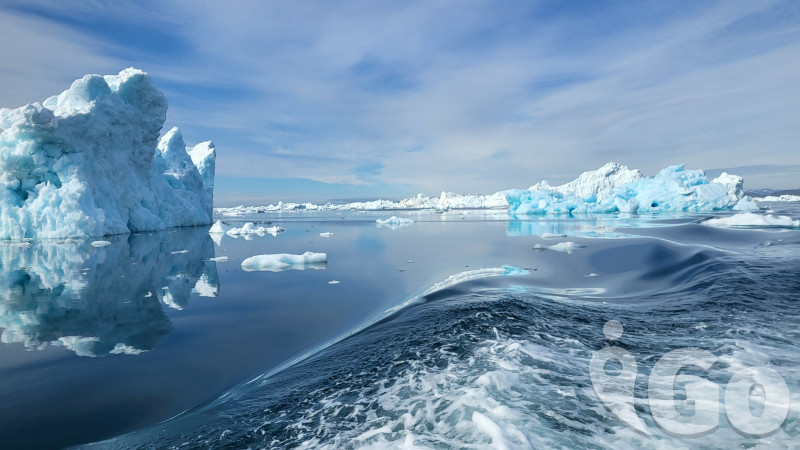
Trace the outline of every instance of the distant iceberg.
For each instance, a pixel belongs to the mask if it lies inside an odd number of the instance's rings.
[[[166,117],[167,101],[145,72],[130,67],[115,75],[86,75],[61,94],[17,109],[0,109],[0,239],[9,240],[98,236],[185,226],[211,224],[215,150],[213,143],[205,142],[187,150],[180,132],[174,128],[158,139]]]
[[[756,203],[744,194],[742,177],[725,173],[710,182],[703,170],[686,170],[683,164],[666,167],[653,177],[645,177],[640,172],[615,163],[609,163],[595,171],[584,172],[578,179],[564,185],[553,187],[544,181],[526,190],[510,190],[505,192],[511,215],[624,213],[637,214],[667,212],[706,212],[718,210],[752,211],[758,209]]]
[[[763,215],[746,212],[727,217],[713,218],[701,222],[701,224],[709,226],[728,228],[800,228],[800,220],[794,220],[788,216],[783,216]]]
[[[423,194],[400,200],[381,200],[335,204],[291,203],[280,202],[264,206],[242,206],[215,209],[216,213],[225,216],[242,216],[275,212],[294,211],[374,211],[397,210],[433,210],[441,212],[454,209],[506,209],[511,215],[625,213],[692,212],[706,212],[718,210],[752,211],[759,209],[754,200],[743,193],[743,178],[725,173],[710,181],[703,170],[688,170],[682,165],[671,166],[661,171],[654,177],[646,177],[640,171],[612,162],[594,171],[585,172],[571,182],[558,186],[552,186],[544,180],[526,189],[513,189],[485,195],[466,195],[444,192],[438,197],[429,197]]]

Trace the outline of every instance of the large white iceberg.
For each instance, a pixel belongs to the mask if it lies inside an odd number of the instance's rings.
[[[553,187],[543,181],[527,190],[506,190],[506,198],[509,204],[509,213],[517,215],[552,214],[643,213],[676,212],[705,212],[719,210],[734,210],[749,211],[758,209],[756,203],[744,194],[742,177],[725,173],[710,182],[703,170],[686,170],[683,164],[666,167],[653,177],[646,177],[637,171],[615,163],[609,163],[597,170],[584,173],[577,179],[564,185]]]
[[[178,130],[174,128],[158,139],[166,117],[167,101],[145,72],[129,67],[116,75],[86,75],[61,94],[17,109],[0,109],[0,239],[53,238],[97,236],[186,226],[211,224],[215,150],[212,143],[205,142],[188,151]]]

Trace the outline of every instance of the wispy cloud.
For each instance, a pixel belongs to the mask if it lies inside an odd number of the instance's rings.
[[[739,2],[454,2],[354,2],[339,3],[239,1],[231,5],[188,1],[129,3],[123,13],[116,9],[118,2],[88,2],[64,7],[61,2],[26,2],[0,10],[0,32],[21,42],[16,52],[3,47],[18,74],[0,70],[0,85],[13,87],[13,93],[0,90],[0,104],[8,106],[42,98],[43,90],[62,90],[66,81],[84,72],[111,71],[133,64],[149,71],[171,100],[168,122],[180,125],[188,139],[214,138],[220,150],[218,169],[223,177],[290,177],[356,185],[378,185],[390,191],[411,188],[431,193],[444,189],[475,193],[529,185],[543,177],[556,181],[614,160],[652,172],[668,164],[683,162],[699,167],[800,164],[800,5],[791,1]],[[777,182],[798,184],[788,175]]]

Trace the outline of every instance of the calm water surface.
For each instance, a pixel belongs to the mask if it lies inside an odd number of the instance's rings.
[[[631,446],[716,446],[722,443],[787,445],[798,438],[800,302],[800,230],[725,230],[698,225],[703,216],[689,216],[514,219],[498,211],[452,211],[442,214],[428,212],[310,213],[223,218],[232,227],[253,219],[283,226],[284,234],[213,240],[205,227],[113,237],[109,246],[95,248],[88,242],[46,242],[0,247],[0,329],[0,442],[10,448],[58,448],[122,436],[96,445],[102,447],[351,447],[374,446],[473,447],[610,446],[619,441]],[[792,411],[781,429],[766,441],[736,434],[723,420],[717,432],[691,442],[666,435],[648,417],[646,385],[650,367],[668,350],[688,346],[706,349],[721,358],[708,377],[723,386],[736,366],[765,365],[778,368],[792,392]],[[646,438],[624,426],[594,397],[587,367],[593,352],[607,346],[602,326],[612,318],[626,327],[620,343],[638,358],[641,370],[636,382],[636,408],[655,436]],[[327,252],[326,267],[276,272],[243,272],[240,262],[253,254]],[[415,224],[394,229],[376,226],[375,219],[393,215],[413,218]],[[769,204],[779,213],[800,216],[795,204]],[[565,242],[577,243],[568,253],[539,247]]]

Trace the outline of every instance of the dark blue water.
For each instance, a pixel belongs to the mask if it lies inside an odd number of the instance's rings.
[[[4,328],[23,330],[3,348],[2,392],[2,441],[14,446],[57,447],[132,433],[94,445],[115,448],[218,447],[222,448],[367,447],[480,448],[722,446],[789,446],[799,439],[800,377],[800,232],[793,230],[725,230],[698,225],[699,217],[512,220],[493,214],[452,212],[444,216],[412,214],[418,223],[396,230],[375,227],[373,215],[298,215],[266,218],[290,230],[281,235],[224,241],[214,248],[205,234],[185,230],[159,240],[163,248],[147,252],[129,238],[114,257],[117,278],[131,273],[122,260],[157,260],[135,285],[95,281],[72,287],[77,306],[63,294],[70,284],[41,293],[46,277],[17,283],[25,291],[5,302],[4,323],[25,323],[25,313],[46,323]],[[688,347],[709,350],[716,359],[710,371],[697,374],[720,388],[719,429],[692,440],[666,433],[651,416],[647,387],[652,366],[668,351]],[[792,400],[787,420],[767,437],[748,436],[731,428],[724,413],[722,391],[733,374],[754,367],[772,367],[785,379]],[[611,345],[622,347],[638,362],[632,404],[650,436],[635,431],[612,413],[597,396],[588,370],[592,354]],[[301,253],[306,250],[329,252],[327,269],[270,273],[241,271],[240,259],[257,253]],[[603,326],[611,319],[625,327],[621,340],[605,339]],[[570,253],[532,247],[570,241],[578,245]],[[80,246],[77,265],[85,265],[100,252]],[[96,338],[70,344],[51,345],[69,334]],[[165,285],[172,298],[143,295]],[[108,281],[107,258],[93,266]],[[230,261],[208,264],[213,256],[229,255]],[[542,240],[541,233],[560,233],[568,236]],[[190,252],[173,254],[173,247],[190,247]],[[70,277],[50,275],[53,285]],[[333,238],[319,238],[321,231],[334,231]]]

